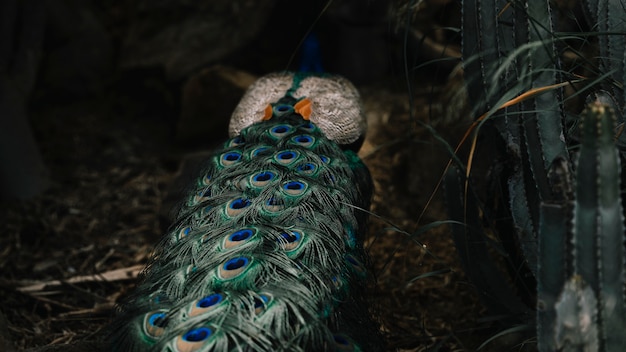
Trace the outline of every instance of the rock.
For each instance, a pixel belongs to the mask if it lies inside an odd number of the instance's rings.
[[[42,64],[39,85],[44,99],[55,99],[70,100],[87,97],[100,92],[113,71],[113,47],[111,37],[102,24],[91,1],[77,0],[47,0],[46,5],[47,22],[46,33],[46,49]]]
[[[221,0],[201,1],[159,0],[161,1],[143,0],[136,2],[134,21],[122,45],[121,52],[121,66],[125,69],[160,66],[164,67],[168,79],[178,80],[188,76],[191,72],[209,64],[216,62],[249,42],[263,26],[273,8],[275,0]]]
[[[227,137],[228,123],[232,113],[247,88],[255,81],[256,77],[248,73],[224,66],[216,66],[203,70],[189,78],[183,88],[182,97],[182,109],[177,128],[176,138],[179,143],[186,145],[195,145],[207,147],[212,141],[223,140]]]
[[[30,125],[27,107],[39,68],[44,36],[45,13],[37,0],[0,2],[0,7],[0,36],[4,41],[0,50],[0,87],[0,199],[30,199],[42,193],[50,184],[49,175]]]

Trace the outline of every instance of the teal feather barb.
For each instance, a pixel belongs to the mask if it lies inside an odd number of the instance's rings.
[[[347,114],[363,119],[356,89],[344,79],[334,76],[301,77],[290,72],[265,76],[252,86],[233,115],[232,123],[241,127],[207,163],[205,170],[197,179],[181,207],[175,224],[159,245],[139,287],[120,307],[120,313],[110,335],[111,351],[368,351],[382,349],[377,326],[370,318],[363,294],[368,279],[367,261],[362,244],[372,187],[369,172],[353,151],[337,144],[337,140],[349,141],[353,148],[363,136],[336,135]],[[363,134],[363,121],[354,121],[346,133]],[[237,119],[249,119],[251,114],[254,122],[244,127]],[[276,99],[277,86],[284,88],[282,97]],[[332,141],[327,134],[338,137]],[[331,91],[339,86],[343,91]]]

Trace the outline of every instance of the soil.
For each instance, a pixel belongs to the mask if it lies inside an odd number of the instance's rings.
[[[176,106],[162,102],[168,99],[140,97],[113,85],[98,96],[72,102],[40,101],[31,108],[31,121],[53,181],[51,188],[36,199],[25,201],[6,201],[1,204],[2,235],[0,241],[0,310],[7,320],[9,336],[17,350],[96,340],[115,312],[115,304],[135,286],[138,269],[148,260],[152,248],[169,224],[163,204],[184,157],[199,150],[180,146],[174,137]],[[370,301],[388,339],[389,351],[472,351],[504,328],[494,320],[479,301],[476,290],[464,275],[448,228],[445,224],[429,228],[427,224],[448,219],[437,184],[449,159],[446,150],[422,123],[432,126],[454,145],[470,122],[460,109],[455,119],[442,119],[458,101],[451,101],[450,89],[460,89],[460,84],[428,75],[426,71],[417,73],[420,84],[409,91],[403,75],[395,73],[365,84],[358,84],[370,125],[369,134],[360,154],[370,169],[375,183],[371,221],[366,243],[377,284],[369,292]],[[487,344],[485,350],[522,349],[524,339],[516,339]],[[154,79],[166,90],[170,88],[154,77],[145,75],[131,78],[144,81]],[[62,280],[46,287],[31,286],[52,280]],[[203,150],[209,149],[220,140],[209,139]],[[98,281],[99,275],[112,272],[117,274]]]

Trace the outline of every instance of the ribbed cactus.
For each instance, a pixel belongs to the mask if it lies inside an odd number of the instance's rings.
[[[616,120],[615,113],[610,107],[598,100],[589,105],[581,117],[581,143],[575,165],[575,198],[572,203],[564,197],[560,204],[545,204],[542,208],[542,230],[540,234],[540,267],[538,298],[539,346],[542,351],[552,351],[556,349],[595,351],[622,351],[626,343],[626,309],[624,305],[625,232],[619,182],[621,170],[619,155],[614,143]],[[567,169],[561,169],[563,176],[568,174]],[[564,222],[568,218],[573,219],[571,224]],[[566,212],[573,212],[569,218]]]
[[[528,1],[510,2],[503,0],[488,2],[480,0],[464,0],[463,5],[463,62],[468,95],[475,116],[484,115],[483,122],[494,126],[505,150],[508,161],[506,167],[494,168],[493,179],[504,190],[503,201],[509,204],[508,210],[483,211],[484,216],[509,216],[511,220],[505,233],[499,233],[501,241],[516,242],[524,259],[520,261],[511,253],[503,259],[514,273],[513,282],[514,288],[527,304],[532,304],[534,290],[529,283],[537,273],[537,241],[539,226],[539,203],[553,199],[552,184],[548,172],[554,160],[568,157],[563,126],[563,114],[560,107],[558,90],[547,90],[541,94],[529,95],[525,100],[501,110],[504,103],[529,92],[558,84],[559,75],[554,64],[558,61],[552,29],[552,15],[547,1]],[[496,288],[510,284],[497,275],[479,275],[483,278],[476,284],[489,306],[495,301],[501,302],[497,314],[515,315],[522,319],[527,316],[528,310],[520,309],[518,300],[491,294]],[[464,206],[463,210],[451,210],[452,219],[464,222],[470,214],[479,212],[468,208],[485,208],[494,194],[479,196],[473,202],[471,194],[465,194],[461,203],[448,197],[449,207]],[[476,251],[460,252],[469,272],[486,272],[484,268],[493,265],[488,256]],[[477,241],[459,231],[481,231],[480,226],[465,230],[455,226],[455,239],[462,242]],[[522,266],[530,270],[530,278],[520,276]],[[482,246],[488,247],[489,240],[483,235]],[[454,189],[449,178],[447,189]],[[474,222],[480,224],[483,220]]]
[[[623,134],[616,127],[616,115],[623,124],[622,113],[616,114],[609,100],[616,102],[616,110],[624,109],[624,58],[626,54],[626,1],[589,1],[585,3],[592,30],[598,30],[600,59],[596,80],[583,88],[588,91],[604,87],[612,97],[595,99],[579,117],[565,119],[560,89],[573,75],[562,70],[557,49],[568,45],[553,29],[553,14],[548,1],[499,1],[463,0],[463,58],[468,96],[476,116],[482,116],[477,129],[489,123],[505,147],[506,165],[492,165],[492,185],[507,185],[501,200],[490,202],[497,195],[480,193],[480,189],[472,188],[472,179],[454,177],[454,171],[446,178],[448,204],[451,219],[466,222],[466,227],[454,226],[453,233],[463,262],[489,307],[498,313],[520,314],[518,295],[526,294],[514,275],[513,286],[520,290],[509,296],[510,289],[501,289],[509,284],[499,272],[487,267],[494,265],[492,256],[485,255],[489,240],[483,225],[504,214],[510,216],[510,224],[494,228],[500,242],[510,241],[514,235],[520,252],[537,285],[536,297],[522,297],[531,309],[536,298],[538,344],[540,351],[622,351],[626,345],[625,272],[625,234],[620,181],[621,177],[620,154],[616,145],[622,146]],[[503,262],[512,263],[516,253],[509,248]],[[502,210],[502,202],[508,203],[507,212]],[[467,182],[470,187],[461,187],[459,182]]]

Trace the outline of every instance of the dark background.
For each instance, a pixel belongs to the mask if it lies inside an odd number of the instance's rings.
[[[321,64],[326,71],[346,75],[360,89],[371,130],[360,153],[375,180],[371,227],[366,242],[377,284],[367,294],[389,342],[389,350],[472,351],[502,328],[484,311],[460,267],[446,226],[424,226],[447,218],[436,185],[450,156],[421,122],[455,143],[472,120],[466,111],[459,64],[459,6],[454,0],[402,1],[322,1],[262,0],[159,1],[51,0],[45,1],[4,1],[3,16],[14,16],[13,31],[2,26],[4,87],[10,92],[17,82],[32,78],[32,89],[21,90],[21,100],[10,100],[3,108],[20,106],[16,119],[28,121],[45,170],[40,181],[42,191],[33,196],[12,187],[0,205],[0,313],[0,345],[39,350],[78,343],[76,350],[84,350],[84,341],[98,341],[101,332],[114,313],[115,304],[133,288],[137,271],[149,258],[151,249],[169,224],[169,211],[194,164],[225,138],[229,115],[247,86],[259,75],[286,69],[296,70],[303,61],[301,44],[311,30],[319,40]],[[524,346],[525,334],[508,334],[486,348],[497,351],[504,346]],[[41,54],[23,71],[13,69],[24,51]],[[134,275],[107,276],[105,282],[87,275],[107,273],[126,268]],[[32,160],[17,150],[10,153],[20,160]],[[5,162],[4,173],[21,178]],[[43,21],[39,32],[29,21]]]

